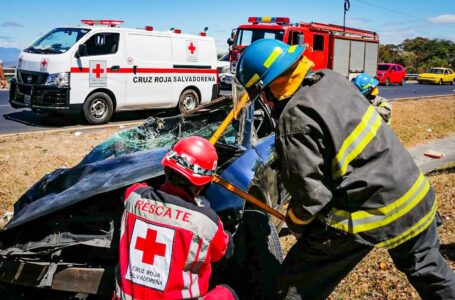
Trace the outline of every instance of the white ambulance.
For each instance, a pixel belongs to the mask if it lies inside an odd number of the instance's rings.
[[[43,35],[21,52],[17,66],[16,77],[10,93],[10,103],[14,108],[29,107],[35,112],[82,112],[89,124],[99,124],[108,122],[114,111],[163,108],[176,108],[181,112],[186,112],[196,108],[199,104],[206,103],[217,97],[218,89],[217,57],[214,39],[206,36],[204,31],[197,35],[182,34],[177,28],[169,32],[158,32],[148,25],[143,29],[131,29],[115,27],[124,22],[113,20],[82,20],[83,25],[72,27],[62,27],[56,28]]]

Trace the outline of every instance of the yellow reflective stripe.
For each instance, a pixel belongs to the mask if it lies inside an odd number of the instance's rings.
[[[397,200],[390,204],[380,208],[363,211],[359,211],[351,213],[345,211],[334,209],[334,214],[338,216],[351,219],[355,221],[361,219],[379,215],[386,215],[398,207],[402,205],[414,194],[425,179],[424,175],[421,172],[420,174],[415,182],[407,192],[401,197]],[[427,180],[425,184],[428,184]]]
[[[361,122],[357,125],[357,126],[345,140],[342,145],[340,149],[334,159],[332,163],[332,170],[336,170],[336,169],[339,165],[342,159],[350,145],[354,142],[357,137],[365,128],[368,122],[368,121],[372,116],[374,112],[374,110],[373,106],[369,106],[367,111],[362,118]],[[334,175],[340,173],[341,173],[339,168],[338,172],[334,172]],[[338,176],[333,176],[336,177]]]
[[[333,177],[336,178],[344,175],[350,162],[357,157],[358,153],[359,155],[367,145],[375,136],[377,131],[381,125],[381,117],[375,113],[375,108],[370,105],[362,118],[361,122],[357,126],[345,140],[342,145],[339,151],[335,157],[332,162],[332,167]],[[373,118],[375,118],[375,120],[370,131],[366,133],[364,132],[367,128],[368,124]],[[358,143],[354,148],[348,151],[355,142]],[[365,135],[361,141],[357,140],[361,135]]]
[[[329,225],[335,228],[354,234],[378,228],[387,225],[401,217],[414,208],[426,195],[430,188],[430,184],[425,178],[421,172],[416,181],[404,195],[389,205],[377,209],[373,209],[366,211],[359,211],[351,213],[346,211],[333,208],[332,211],[334,218],[329,221]]]
[[[313,221],[316,216],[313,216],[306,220],[302,220],[296,217],[292,210],[293,209],[289,209],[287,213],[287,214],[290,218],[293,223],[299,225],[306,225]]]
[[[389,240],[384,241],[375,245],[375,247],[380,247],[393,248],[407,241],[416,236],[425,230],[430,226],[433,221],[436,214],[437,208],[437,201],[435,200],[431,209],[430,212],[426,215],[418,222],[410,228],[401,234]]]
[[[398,219],[414,208],[426,195],[430,188],[429,182],[426,179],[423,188],[416,196],[415,192],[421,187],[421,184],[412,187],[402,198],[385,207],[376,210],[376,214],[370,214],[375,210],[365,211],[359,211],[354,213],[346,220],[347,222],[343,223],[329,224],[333,227],[355,234],[385,226]],[[384,215],[384,217],[374,221],[362,223],[363,218],[368,218]],[[396,209],[395,213],[388,214],[382,211],[380,211],[384,208],[390,209],[392,211]],[[353,214],[357,214],[356,218],[355,220]],[[345,215],[346,211],[342,213]],[[356,223],[359,223],[357,226]]]
[[[254,74],[246,84],[245,87],[249,88],[250,87],[261,78],[260,77],[258,74]]]
[[[288,50],[288,53],[292,53],[295,52],[295,51],[297,47],[297,45],[295,45],[291,46]]]
[[[282,48],[278,47],[275,47],[272,52],[269,56],[265,61],[263,65],[265,66],[263,67],[269,68],[282,52],[283,51]]]

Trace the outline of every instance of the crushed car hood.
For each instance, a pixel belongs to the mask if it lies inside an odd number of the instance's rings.
[[[4,229],[9,229],[52,213],[79,202],[98,194],[108,192],[138,182],[162,175],[163,171],[161,164],[161,160],[167,151],[166,147],[154,150],[135,153],[108,160],[104,160],[92,163],[79,165],[70,169],[59,169],[47,175],[34,185],[16,202],[14,207],[15,213],[13,218]]]

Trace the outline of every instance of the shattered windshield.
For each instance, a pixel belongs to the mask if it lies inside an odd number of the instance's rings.
[[[37,40],[30,46],[23,51],[33,53],[59,54],[65,52],[69,49],[79,40],[90,31],[89,29],[75,28],[55,28],[41,37]]]
[[[209,139],[213,134],[221,123],[231,108],[231,104],[223,108],[211,111],[192,118],[174,117],[161,119],[152,117],[148,119],[142,124],[138,126],[118,132],[97,146],[82,160],[81,164],[90,163],[102,160],[113,158],[132,153],[162,148],[169,148],[180,139],[187,136],[200,136]],[[234,120],[227,128],[218,143],[230,145],[236,145],[238,142],[239,122]]]

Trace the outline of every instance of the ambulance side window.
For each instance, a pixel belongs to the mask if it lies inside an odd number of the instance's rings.
[[[314,34],[313,37],[313,50],[316,51],[323,51],[324,49],[324,36],[322,35]]]
[[[118,51],[119,39],[119,33],[100,33],[94,35],[85,42],[87,49],[88,56],[104,55],[109,54],[114,54]]]

